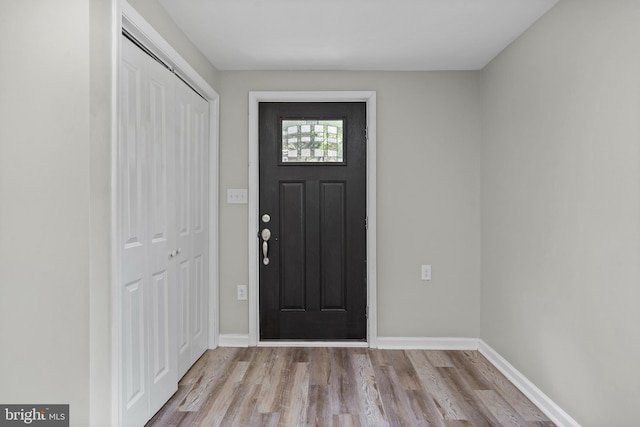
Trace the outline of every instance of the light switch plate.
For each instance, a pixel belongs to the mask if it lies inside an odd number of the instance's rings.
[[[430,281],[431,279],[431,265],[422,265],[421,268],[421,280],[426,281]]]
[[[237,299],[240,300],[247,300],[247,285],[238,285],[237,288]]]
[[[247,204],[247,196],[248,192],[247,189],[227,189],[227,204]]]

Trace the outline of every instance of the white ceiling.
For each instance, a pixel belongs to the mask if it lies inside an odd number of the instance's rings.
[[[173,19],[216,68],[223,70],[476,70],[482,68],[540,17],[556,4],[558,0],[159,0]]]

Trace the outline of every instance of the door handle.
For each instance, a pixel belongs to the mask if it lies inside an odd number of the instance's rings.
[[[263,240],[262,247],[263,258],[263,262],[264,266],[269,264],[268,251],[268,242],[271,236],[271,233],[269,229],[266,228],[261,231],[261,236]]]

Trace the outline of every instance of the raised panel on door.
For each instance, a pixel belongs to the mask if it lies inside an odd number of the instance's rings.
[[[125,407],[127,411],[134,409],[139,405],[145,403],[147,391],[146,349],[145,314],[145,302],[143,280],[138,280],[126,284],[123,289],[122,296],[123,306],[122,306],[124,329],[124,380],[124,393]]]
[[[306,212],[305,207],[306,203],[305,192],[306,187],[304,182],[280,182],[280,205],[282,214],[281,225],[280,254],[275,254],[273,250],[269,262],[278,262],[281,270],[279,286],[280,290],[280,311],[304,311],[306,307],[306,287],[307,277],[305,253],[306,241]]]
[[[320,182],[320,230],[319,234],[320,246],[320,310],[346,311],[346,300],[347,294],[346,277],[347,259],[346,224],[347,220],[346,211],[346,182]]]
[[[180,377],[184,375],[190,367],[191,351],[190,319],[191,311],[190,309],[191,293],[190,285],[191,281],[190,277],[191,269],[190,259],[180,260],[177,276],[177,288],[179,293],[178,300],[178,373]]]
[[[206,342],[202,342],[205,335],[206,306],[205,275],[206,269],[204,256],[198,255],[193,258],[193,286],[192,311],[191,334],[193,345],[193,352],[191,356],[192,363],[196,361],[202,354],[206,348]]]
[[[151,283],[150,295],[151,311],[150,335],[153,337],[151,341],[150,356],[151,379],[154,384],[158,384],[169,375],[172,369],[170,360],[173,349],[169,347],[169,336],[166,332],[169,328],[170,319],[169,312],[170,294],[167,271],[163,271],[153,276]]]

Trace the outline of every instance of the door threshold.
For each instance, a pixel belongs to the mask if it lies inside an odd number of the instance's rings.
[[[351,341],[347,340],[343,341],[309,341],[297,340],[293,341],[283,340],[272,340],[270,341],[259,341],[257,345],[259,347],[337,347],[360,348],[368,348],[369,346],[368,342],[364,341]]]

